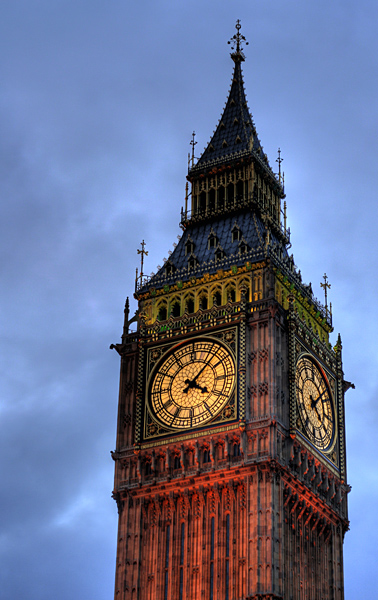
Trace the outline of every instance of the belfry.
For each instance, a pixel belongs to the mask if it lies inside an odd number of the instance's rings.
[[[343,379],[341,335],[332,347],[329,336],[333,330],[331,308],[315,299],[311,286],[305,284],[289,252],[290,244],[280,152],[277,160],[279,172],[275,174],[262,147],[246,99],[241,66],[245,58],[242,47],[245,42],[238,20],[231,44],[234,68],[227,102],[213,136],[198,160],[193,154],[188,168],[186,202],[181,211],[181,238],[157,273],[148,278],[141,271],[136,281],[137,314],[130,320],[127,300],[122,342],[111,346],[121,356],[121,366],[116,448],[112,455],[115,462],[114,496],[119,514],[115,593],[115,600],[340,600],[344,599],[343,573],[343,539],[348,527],[345,442],[344,392],[351,385]],[[140,252],[142,263],[146,253],[144,240]],[[325,275],[323,289],[330,288]]]

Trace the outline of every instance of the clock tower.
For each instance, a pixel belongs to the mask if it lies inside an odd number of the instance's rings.
[[[286,226],[286,204],[279,156],[279,175],[274,174],[259,139],[245,96],[241,65],[245,58],[241,47],[245,40],[238,21],[231,43],[234,67],[227,103],[212,138],[198,161],[192,157],[187,177],[189,190],[181,214],[182,237],[160,270],[151,277],[137,276],[135,295],[139,310],[130,321],[127,300],[122,342],[113,346],[121,357],[121,368],[116,448],[112,455],[115,462],[114,496],[119,510],[115,600],[343,600],[343,537],[348,528],[345,447],[344,391],[350,386],[343,378],[341,338],[331,346],[332,318],[330,310],[315,299],[310,285],[304,283],[290,253],[290,232]],[[132,320],[138,325],[135,333],[128,330]]]

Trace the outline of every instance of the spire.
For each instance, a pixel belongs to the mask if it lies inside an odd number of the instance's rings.
[[[231,57],[235,64],[229,93],[225,108],[215,131],[210,141],[196,165],[192,164],[189,172],[195,172],[210,163],[228,162],[246,155],[253,153],[269,167],[268,161],[258,138],[253,119],[248,107],[244,87],[241,65],[245,58],[242,48],[242,42],[248,43],[240,32],[241,25],[239,19],[236,24],[237,33],[233,36],[229,42],[233,51]]]

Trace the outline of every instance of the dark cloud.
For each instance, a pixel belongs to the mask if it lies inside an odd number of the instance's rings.
[[[376,177],[377,143],[377,4],[367,1],[304,3],[197,1],[185,4],[160,1],[136,3],[94,1],[4,1],[0,29],[0,191],[2,216],[0,223],[2,341],[1,348],[1,471],[0,598],[51,599],[82,598],[103,599],[113,596],[117,510],[111,498],[113,468],[109,453],[115,443],[119,357],[107,349],[121,334],[125,296],[133,294],[137,246],[145,238],[149,252],[145,271],[155,271],[179,235],[179,214],[184,198],[188,146],[193,128],[197,133],[197,155],[205,147],[221,114],[233,68],[228,53],[235,20],[240,18],[249,43],[243,68],[248,100],[263,145],[273,166],[279,145],[283,152],[289,218],[295,262],[321,298],[320,282],[325,271],[330,276],[335,329],[343,334],[345,376],[357,385],[347,395],[351,530],[345,537],[346,599],[374,594],[375,508],[378,498],[375,443],[377,377],[375,299],[377,295]]]

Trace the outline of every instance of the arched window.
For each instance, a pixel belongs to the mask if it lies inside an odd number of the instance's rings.
[[[241,255],[246,253],[248,249],[248,248],[247,244],[243,241],[241,241],[239,245],[239,254]]]
[[[200,213],[204,213],[206,209],[206,192],[202,191],[199,198],[199,211]]]
[[[224,209],[225,197],[225,190],[224,186],[220,186],[218,190],[218,210],[222,210]]]
[[[213,304],[216,304],[217,306],[221,306],[222,302],[221,294],[220,291],[216,291],[213,296]]]
[[[197,266],[198,262],[197,258],[196,257],[192,255],[189,259],[188,262],[188,269],[191,270],[192,270]]]
[[[158,316],[159,321],[163,321],[167,319],[167,309],[166,305],[161,305],[159,309]]]
[[[233,206],[234,202],[234,185],[235,184],[231,183],[227,186],[227,202],[228,206]]]
[[[233,453],[234,457],[240,456],[241,454],[240,449],[240,445],[239,443],[235,443],[233,449]]]
[[[242,235],[240,228],[235,224],[232,229],[231,231],[232,235],[232,243],[241,239]]]
[[[243,200],[244,194],[244,182],[240,180],[237,182],[236,189],[236,198],[239,202]]]
[[[213,189],[212,188],[209,192],[209,201],[208,208],[210,212],[213,212],[215,209],[215,190]]]
[[[172,310],[171,313],[173,317],[179,317],[180,315],[180,304],[177,300],[176,302],[174,302],[172,306]]]
[[[200,307],[204,310],[206,310],[208,307],[208,303],[207,296],[202,295],[200,299]]]
[[[236,301],[236,295],[235,288],[231,287],[227,289],[227,300],[231,300],[229,301],[234,302]]]
[[[185,254],[186,256],[191,254],[194,250],[194,244],[189,235],[188,238],[186,242],[185,243]]]
[[[186,306],[189,313],[194,313],[194,299],[190,297],[190,298],[187,299]]]
[[[223,250],[219,245],[215,252],[215,260],[216,262],[219,261],[224,258],[225,254]]]
[[[148,476],[152,474],[152,469],[150,460],[145,463],[145,475]]]
[[[176,469],[180,469],[181,467],[181,462],[180,457],[176,455],[174,459],[174,467],[175,471]]]
[[[208,248],[215,248],[217,244],[217,239],[216,235],[212,232],[211,231],[208,237]]]
[[[210,451],[207,449],[206,448],[203,452],[203,463],[209,463],[210,461]]]

